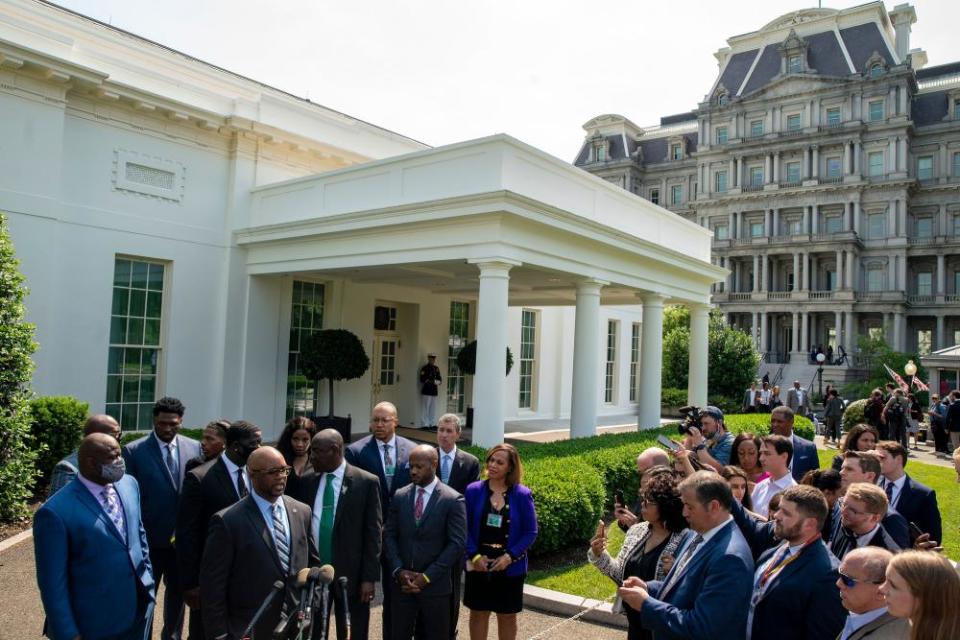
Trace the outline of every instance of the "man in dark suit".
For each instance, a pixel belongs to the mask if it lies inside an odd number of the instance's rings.
[[[884,597],[879,588],[885,580],[886,569],[893,555],[890,551],[876,547],[864,547],[848,552],[839,566],[839,577],[837,582],[843,607],[849,612],[842,633],[838,637],[842,640],[900,640],[910,637],[910,621],[905,618],[896,618],[888,613]]]
[[[230,425],[228,420],[222,418],[209,422],[204,428],[200,443],[201,451],[201,455],[189,460],[186,466],[186,472],[188,473],[193,469],[205,463],[215,459],[222,453],[226,445],[226,432]]]
[[[205,635],[209,638],[240,638],[260,606],[270,595],[277,580],[282,581],[289,587],[300,569],[319,565],[317,550],[310,533],[312,515],[309,506],[283,495],[290,468],[279,451],[271,447],[260,447],[250,455],[247,464],[252,490],[245,498],[213,516],[201,566],[200,587]],[[282,595],[273,599],[253,630],[254,640],[270,638],[281,619],[284,599]]]
[[[942,522],[935,491],[911,478],[904,470],[907,460],[907,451],[900,443],[889,441],[882,441],[877,444],[876,453],[880,463],[882,478],[881,485],[887,495],[891,508],[896,510],[909,522],[916,524],[922,532],[930,535],[930,539],[938,542],[942,540]]]
[[[770,434],[781,435],[792,439],[793,447],[793,453],[790,463],[791,472],[796,482],[800,482],[807,471],[819,468],[819,459],[815,443],[793,434],[794,413],[788,406],[779,406],[772,410],[770,417]]]
[[[390,640],[409,640],[413,634],[418,615],[422,615],[424,637],[428,640],[449,640],[450,634],[451,567],[463,556],[466,538],[466,514],[464,497],[437,479],[438,456],[435,448],[421,444],[409,454],[411,484],[399,490],[390,505],[384,535],[385,554],[390,572],[390,582],[383,585],[392,592],[393,604],[390,632]]]
[[[380,486],[381,509],[385,521],[391,499],[397,490],[410,483],[408,457],[414,446],[413,442],[395,434],[397,423],[397,413],[395,405],[388,402],[381,402],[374,407],[370,422],[372,434],[350,445],[345,452],[345,458],[348,463],[377,476]],[[391,590],[385,588],[383,594],[382,614],[384,639],[388,639],[391,610]],[[387,584],[390,578],[385,556],[381,555],[382,583]]]
[[[349,610],[351,621],[351,640],[366,640],[368,636],[369,608],[374,596],[375,584],[380,578],[380,562],[382,531],[379,482],[375,476],[346,462],[343,457],[344,441],[336,429],[325,429],[314,435],[311,444],[311,459],[313,471],[301,477],[298,499],[311,507],[313,512],[311,535],[317,546],[321,564],[331,564],[334,568],[337,579],[347,577],[347,600],[345,609],[342,587],[332,587],[334,612],[338,640],[345,640],[347,636],[345,612]]]
[[[101,432],[84,437],[78,452],[79,475],[44,504],[35,515],[33,530],[38,585],[46,616],[44,633],[52,639],[97,638],[117,638],[123,640],[150,640],[154,602],[155,584],[147,549],[147,536],[141,520],[139,487],[135,479],[125,475],[120,446],[116,439]]]
[[[751,640],[833,640],[842,629],[845,617],[836,585],[838,562],[823,542],[820,533],[828,511],[826,499],[818,489],[805,485],[796,485],[785,490],[772,522],[759,523],[745,513],[735,500],[734,517],[748,541],[755,547],[758,538],[765,540],[766,547],[757,560],[748,620]]]
[[[216,513],[232,505],[249,493],[249,476],[245,468],[249,455],[260,446],[262,438],[260,427],[245,421],[234,421],[226,431],[226,449],[219,457],[193,469],[185,476],[176,526],[176,548],[184,599],[191,610],[189,626],[191,640],[204,640],[199,584],[200,566],[211,518]]]
[[[182,484],[188,461],[200,454],[200,445],[195,441],[178,435],[185,409],[177,398],[163,397],[155,403],[153,409],[154,428],[152,433],[125,446],[122,450],[128,472],[140,484],[142,515],[148,539],[150,557],[156,581],[166,577],[161,640],[181,640],[184,606],[173,539]]]
[[[840,469],[841,483],[841,491],[845,493],[850,485],[863,482],[875,485],[881,477],[881,470],[879,457],[875,451],[847,451]],[[889,507],[889,500],[887,511],[881,522],[886,531],[896,543],[899,548],[910,548],[911,538],[907,521],[900,513]],[[844,497],[837,501],[836,512],[839,516],[842,509]],[[838,531],[839,519],[835,519],[834,528],[830,535],[831,541],[834,532]]]
[[[841,517],[831,534],[830,549],[837,558],[842,560],[850,550],[867,546],[875,546],[886,549],[894,553],[901,551],[903,547],[896,542],[881,522],[887,512],[888,504],[885,492],[874,484],[860,482],[851,484],[847,489],[840,511]]]
[[[698,471],[679,484],[685,515],[691,530],[665,580],[646,583],[637,577],[627,578],[618,592],[622,599],[640,613],[643,626],[652,631],[656,640],[677,640],[684,639],[741,640],[746,636],[747,608],[743,605],[750,601],[754,565],[748,544],[729,513],[734,500],[729,486],[723,478],[714,472]]]

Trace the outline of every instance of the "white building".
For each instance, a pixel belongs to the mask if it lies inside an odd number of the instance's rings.
[[[487,445],[502,438],[504,418],[570,418],[575,435],[593,433],[597,415],[639,411],[641,425],[654,424],[659,414],[660,326],[663,303],[689,303],[693,312],[691,400],[706,400],[706,318],[710,289],[726,272],[710,264],[710,231],[505,135],[436,148],[290,95],[39,0],[9,0],[0,7],[0,210],[6,214],[31,292],[27,306],[40,343],[34,386],[39,394],[72,394],[120,418],[125,429],[147,426],[153,399],[165,394],[183,398],[191,426],[219,416],[245,417],[274,437],[292,412],[312,412],[312,391],[297,372],[298,340],[311,329],[341,327],[357,333],[371,357],[372,368],[359,380],[337,383],[337,413],[354,415],[353,431],[363,433],[372,403],[382,398],[396,402],[404,425],[418,422],[417,371],[428,352],[438,352],[447,406],[458,413],[475,406],[474,441]],[[451,356],[469,339],[479,340],[476,377],[458,375]],[[507,344],[518,362],[509,376],[502,378]],[[685,253],[668,248],[682,235]]]

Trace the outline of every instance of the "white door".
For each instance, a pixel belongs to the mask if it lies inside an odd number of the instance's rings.
[[[400,378],[397,366],[400,344],[399,336],[394,333],[377,333],[374,337],[373,355],[372,390],[372,406],[383,400],[395,401]]]

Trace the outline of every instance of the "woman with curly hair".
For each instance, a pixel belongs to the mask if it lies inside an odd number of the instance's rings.
[[[750,483],[754,484],[768,477],[768,473],[763,470],[759,460],[759,453],[762,442],[759,436],[746,432],[736,435],[732,446],[729,465],[737,467],[745,471]],[[752,491],[752,486],[748,487]]]
[[[587,559],[619,586],[629,577],[638,577],[645,581],[664,579],[670,568],[687,526],[677,485],[677,476],[672,473],[657,473],[644,482],[640,493],[642,521],[628,529],[624,542],[616,558],[611,557],[606,550],[607,540],[603,521],[599,522],[596,534],[591,540]],[[642,627],[639,613],[618,599],[614,606],[614,610],[625,610],[628,621],[628,640],[651,640],[652,632]]]
[[[839,471],[842,465],[845,453],[848,451],[869,451],[875,449],[876,444],[880,438],[877,429],[869,424],[859,423],[851,428],[846,435],[839,453],[834,458],[832,462],[832,469]]]
[[[302,416],[297,416],[288,421],[277,443],[277,448],[285,458],[287,464],[293,469],[288,478],[287,493],[291,493],[291,487],[295,490],[301,475],[308,470],[311,440],[317,431],[314,421]]]
[[[910,640],[955,640],[960,637],[960,610],[956,607],[960,599],[960,576],[947,558],[935,552],[908,550],[894,556],[888,564],[885,581],[879,588],[886,601],[888,612],[895,617],[909,619],[911,628]]]

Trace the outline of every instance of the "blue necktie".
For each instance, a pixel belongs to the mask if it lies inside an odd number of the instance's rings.
[[[173,484],[179,489],[179,474],[178,461],[175,455],[172,443],[168,443],[165,448],[166,452],[166,465],[170,473]]]
[[[279,501],[273,508],[273,522],[275,541],[279,559],[282,567],[285,573],[289,573],[290,561],[290,554],[289,545],[287,538],[286,528],[284,525],[281,513],[283,506]]]
[[[449,480],[451,468],[450,458],[449,454],[444,454],[442,458],[441,469],[441,479],[444,484],[449,484]]]

